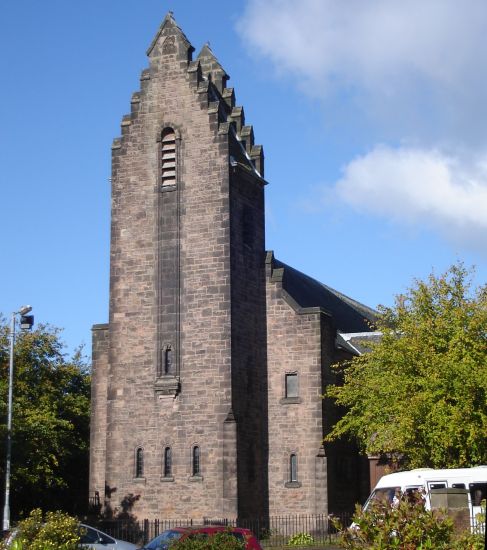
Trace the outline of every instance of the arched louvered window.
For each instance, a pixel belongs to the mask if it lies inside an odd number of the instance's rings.
[[[297,456],[294,452],[290,455],[289,464],[289,480],[291,483],[296,482],[298,481],[297,474]]]
[[[171,477],[172,475],[172,451],[171,447],[165,447],[164,451],[164,455],[163,472],[164,477]]]
[[[140,478],[144,476],[144,462],[143,449],[140,447],[136,449],[135,458],[135,477]]]
[[[192,475],[195,476],[199,476],[201,475],[200,462],[200,450],[199,446],[194,446],[192,450]]]
[[[174,132],[171,128],[167,128],[162,132],[161,149],[161,183],[162,187],[172,186],[176,185],[176,141]]]

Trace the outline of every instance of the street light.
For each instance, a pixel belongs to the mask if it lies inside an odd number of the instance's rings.
[[[9,505],[10,491],[11,448],[12,414],[13,386],[14,360],[15,328],[16,316],[21,315],[21,329],[31,329],[35,318],[31,315],[26,315],[32,310],[31,306],[27,305],[22,307],[17,311],[11,313],[10,340],[10,352],[9,371],[8,394],[8,401],[7,408],[8,412],[7,423],[7,441],[6,458],[5,481],[5,495],[3,517],[3,531],[10,531],[10,505]]]

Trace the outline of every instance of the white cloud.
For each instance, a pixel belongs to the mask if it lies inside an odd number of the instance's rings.
[[[484,243],[487,235],[487,155],[477,158],[475,162],[466,162],[435,150],[426,151],[417,149],[401,148],[394,149],[386,146],[377,146],[369,153],[355,159],[344,168],[342,177],[335,185],[335,191],[341,199],[359,211],[372,213],[396,222],[431,227],[438,230],[454,241],[473,244]]]
[[[474,60],[485,60],[485,52],[478,47],[487,44],[485,25],[487,18],[487,4],[482,0],[417,0],[300,0],[299,4],[293,0],[250,0],[239,26],[242,35],[283,69],[297,71],[314,83],[323,78],[331,86],[343,79],[375,88],[378,78],[383,86],[387,86],[386,80],[401,74],[413,72],[446,85],[457,85],[460,76],[480,71]]]
[[[335,196],[360,211],[419,228],[427,226],[456,242],[484,250],[487,237],[487,135],[484,122],[487,117],[487,31],[487,2],[483,0],[302,0],[248,0],[245,11],[239,22],[241,36],[253,51],[262,58],[270,60],[276,71],[308,94],[321,98],[328,118],[347,112],[351,116],[341,117],[336,126],[344,135],[355,137],[354,128],[366,128],[365,135],[373,135],[375,141],[402,143],[400,147],[368,144],[369,153],[354,159],[343,169],[343,176],[334,186]]]
[[[322,0],[250,0],[239,24],[240,35],[258,54],[271,60],[277,71],[290,78],[310,94],[324,98],[345,92],[357,102],[364,113],[373,118],[383,118],[396,125],[402,139],[407,130],[409,137],[419,138],[423,135],[414,136],[408,123],[412,117],[418,134],[423,133],[429,139],[455,140],[460,135],[466,142],[484,139],[483,119],[487,116],[487,74],[484,69],[487,55],[487,2],[482,0]]]

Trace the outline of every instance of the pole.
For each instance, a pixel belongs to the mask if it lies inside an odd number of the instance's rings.
[[[5,495],[3,515],[3,531],[10,531],[10,481],[11,459],[11,452],[12,440],[11,436],[12,426],[12,412],[13,390],[14,356],[15,330],[15,322],[16,312],[14,312],[11,317],[10,338],[9,384],[8,387],[8,400],[7,437],[5,487]]]

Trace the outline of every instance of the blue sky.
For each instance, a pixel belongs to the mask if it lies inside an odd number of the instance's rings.
[[[139,74],[148,64],[144,53],[169,9],[198,52],[207,40],[229,75],[248,124],[253,124],[257,143],[264,145],[266,164],[267,249],[273,249],[277,257],[327,284],[371,306],[391,305],[395,294],[405,291],[415,277],[424,278],[433,270],[439,274],[458,259],[477,267],[476,283],[487,281],[487,100],[486,52],[487,4],[482,0],[408,0],[303,0],[181,1],[157,0],[6,0],[0,9],[0,99],[1,123],[0,127],[2,268],[0,272],[0,310],[5,315],[30,302],[37,321],[64,328],[63,337],[70,350],[83,342],[90,353],[91,325],[108,320],[108,295],[110,188],[110,147],[113,138],[119,136],[121,116],[129,112],[131,94],[139,89]]]

